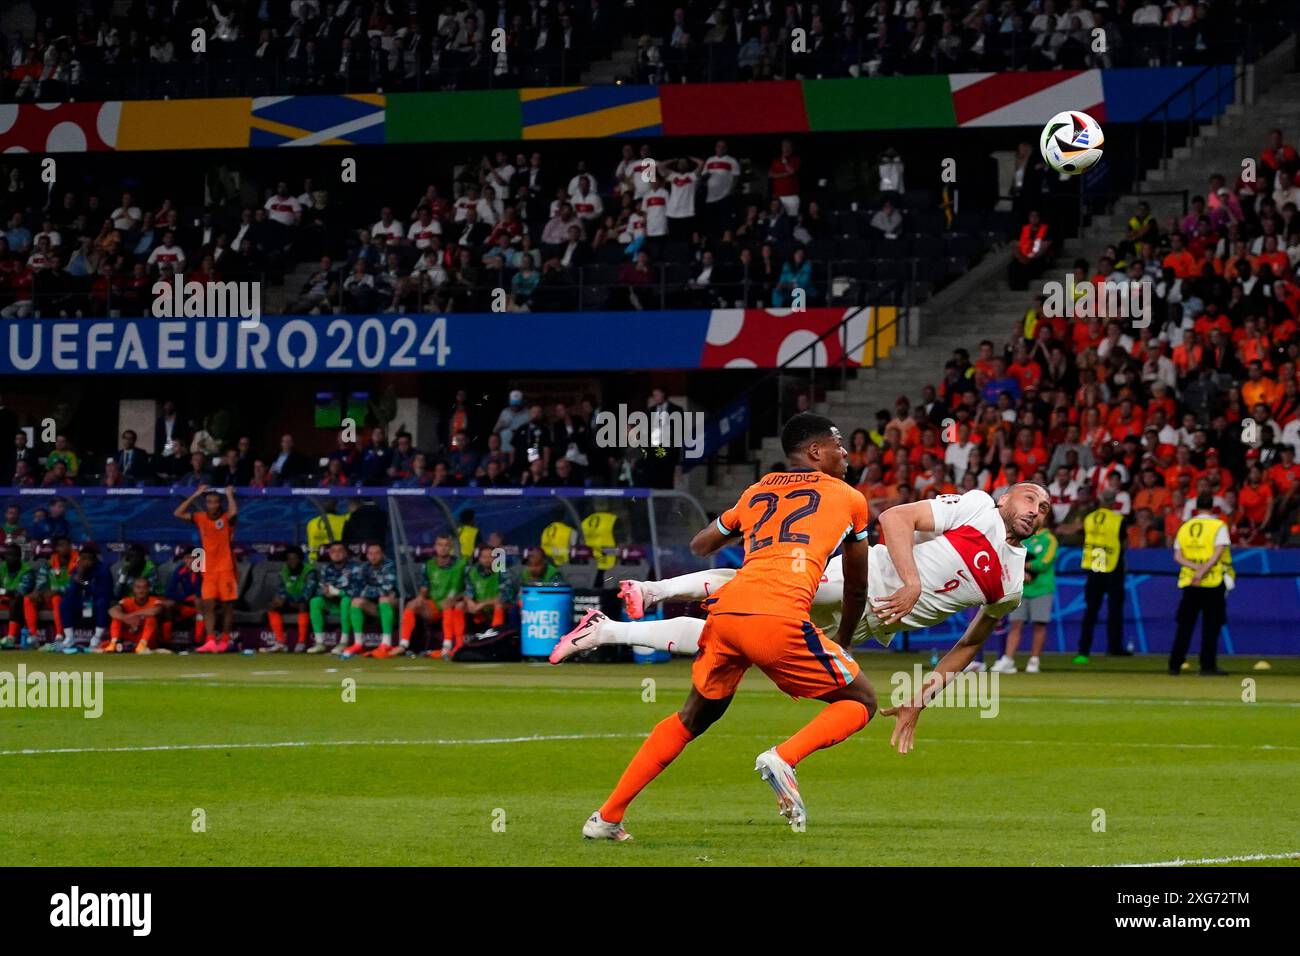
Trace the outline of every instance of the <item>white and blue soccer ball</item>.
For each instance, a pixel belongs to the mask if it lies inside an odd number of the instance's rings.
[[[1101,159],[1104,142],[1103,131],[1095,119],[1082,111],[1068,109],[1053,116],[1043,128],[1040,139],[1040,149],[1043,159],[1050,168],[1066,175],[1078,175],[1095,165]]]

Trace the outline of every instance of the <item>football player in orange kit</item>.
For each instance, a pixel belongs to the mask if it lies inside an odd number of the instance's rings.
[[[229,648],[233,623],[233,611],[238,589],[233,550],[233,529],[238,513],[233,486],[225,487],[225,506],[223,510],[222,495],[201,484],[173,513],[178,519],[191,522],[198,527],[203,554],[201,594],[204,608],[204,620],[211,629],[208,639],[195,653],[226,653]],[[204,496],[204,511],[190,512],[190,506],[200,495]],[[219,606],[221,610],[220,622],[215,612]]]
[[[877,710],[875,692],[846,651],[867,603],[868,507],[861,493],[843,481],[849,459],[838,429],[824,416],[801,412],[783,428],[782,444],[792,470],[768,474],[741,494],[739,502],[693,538],[691,551],[707,556],[738,536],[744,541],[745,561],[736,576],[707,601],[709,613],[692,670],[693,686],[682,709],[659,723],[634,757],[607,801],[583,824],[584,837],[623,841],[631,838],[621,823],[628,804],[696,738],[723,715],[748,667],[757,665],[777,686],[794,698],[814,698],[829,705],[792,738],[758,756],[755,768],[776,793],[779,810],[799,830],[807,817],[793,768],[807,755],[840,742],[862,729]],[[829,558],[841,545],[844,574],[843,616],[834,644],[810,621],[811,602]],[[884,616],[898,611],[887,600],[876,610]]]
[[[123,641],[135,642],[134,652],[141,654],[154,653],[158,635],[160,616],[163,606],[162,600],[150,593],[149,580],[138,577],[132,584],[132,593],[109,608],[110,626],[110,641],[102,650],[115,652]]]

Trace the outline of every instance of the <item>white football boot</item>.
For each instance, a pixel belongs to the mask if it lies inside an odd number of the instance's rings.
[[[806,808],[800,793],[794,768],[778,755],[776,749],[773,748],[757,756],[755,769],[771,787],[777,798],[779,813],[788,819],[792,828],[801,831],[806,823]]]

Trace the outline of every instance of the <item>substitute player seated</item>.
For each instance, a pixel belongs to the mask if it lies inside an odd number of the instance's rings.
[[[268,623],[274,635],[275,642],[268,652],[285,652],[290,650],[285,629],[284,615],[289,612],[296,616],[296,643],[292,650],[301,653],[307,650],[310,627],[310,603],[316,592],[317,580],[315,569],[305,562],[302,548],[294,545],[286,549],[283,564],[279,572],[279,589],[272,598],[267,614]]]
[[[150,582],[141,576],[132,583],[132,592],[109,608],[110,626],[110,638],[98,650],[105,652],[117,652],[133,648],[136,654],[148,654],[157,651],[170,653],[170,649],[158,646],[160,616],[163,610],[163,601],[158,597],[150,593]]]
[[[438,534],[434,544],[434,554],[425,564],[425,583],[420,587],[418,596],[408,603],[402,615],[400,649],[404,653],[408,650],[417,621],[423,621],[427,629],[435,623],[440,623],[442,637],[440,650],[426,649],[427,656],[449,658],[464,639],[465,629],[465,610],[463,597],[465,582],[466,561],[454,554],[451,534]],[[433,643],[432,638],[426,638],[426,646]]]
[[[397,570],[394,562],[386,556],[382,543],[370,542],[365,547],[365,560],[357,565],[350,577],[350,613],[352,626],[353,642],[342,655],[346,659],[360,654],[380,658],[404,655],[404,649],[400,650],[392,644],[397,605]],[[367,618],[378,618],[381,631],[381,644],[371,652],[365,652],[363,640]]]

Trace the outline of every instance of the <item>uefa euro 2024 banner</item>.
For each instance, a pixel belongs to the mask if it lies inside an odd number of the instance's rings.
[[[266,316],[253,321],[230,318],[16,319],[0,325],[0,376],[32,374],[264,373],[636,369],[770,368],[792,359],[833,365],[845,357],[842,339],[860,342],[871,310],[819,308],[803,310],[681,310],[652,312],[516,313]]]

